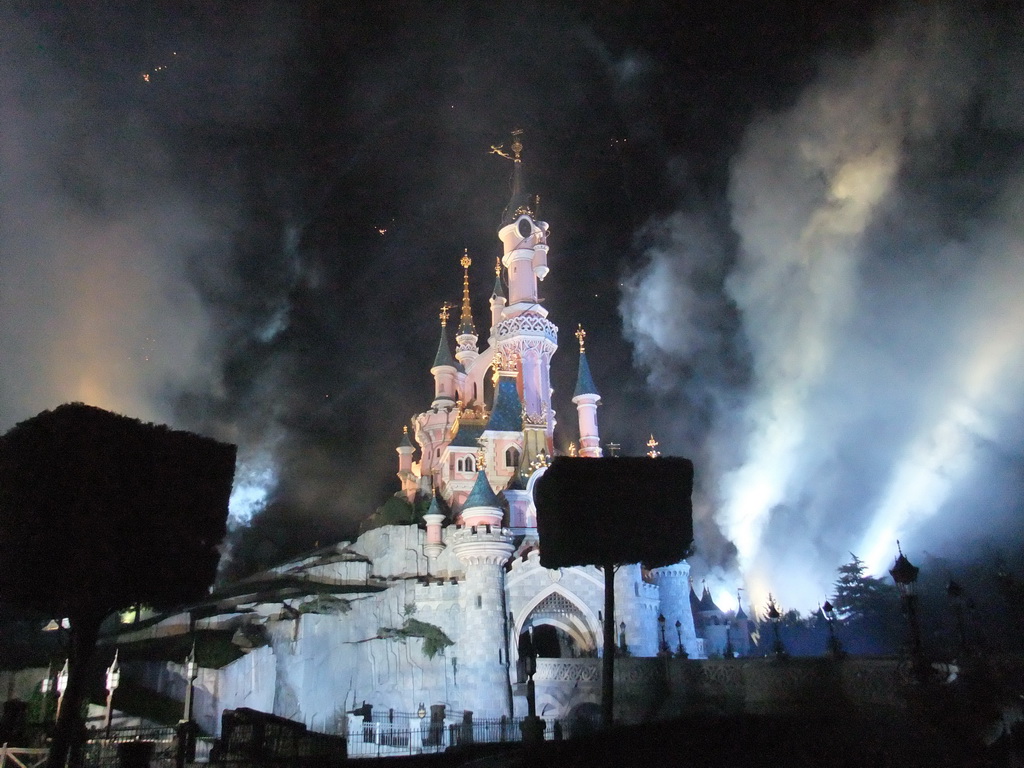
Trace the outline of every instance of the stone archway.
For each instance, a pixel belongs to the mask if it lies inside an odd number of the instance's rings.
[[[548,627],[542,633],[540,640],[546,649],[556,637],[559,648],[557,655],[551,649],[537,655],[547,658],[566,658],[595,655],[597,647],[596,629],[583,608],[572,596],[559,588],[554,588],[542,595],[526,613],[524,617],[519,623],[518,637],[532,627],[535,631],[541,627]]]

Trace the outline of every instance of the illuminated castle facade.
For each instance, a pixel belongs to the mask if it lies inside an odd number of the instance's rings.
[[[245,706],[304,722],[317,730],[338,731],[348,714],[368,703],[375,712],[472,712],[475,718],[526,715],[525,685],[519,656],[520,638],[529,632],[539,656],[536,681],[538,715],[567,722],[593,715],[599,705],[604,577],[595,566],[548,570],[541,565],[532,488],[552,455],[555,420],[549,364],[558,347],[558,331],[538,297],[538,282],[548,276],[548,223],[536,219],[522,188],[521,144],[516,136],[509,153],[496,149],[513,163],[513,193],[497,236],[503,246],[481,334],[471,308],[468,254],[463,257],[463,296],[452,349],[449,337],[450,306],[442,308],[440,341],[430,369],[435,386],[429,407],[412,417],[396,449],[400,490],[368,521],[358,539],[330,546],[221,590],[193,622],[197,630],[235,629],[250,638],[251,651],[219,670],[203,669],[197,682],[196,713],[203,728],[215,732],[220,711]],[[695,631],[688,563],[646,571],[638,564],[619,568],[615,577],[615,634],[620,651],[630,656],[685,655],[693,659],[724,651],[725,641],[708,648]],[[601,398],[590,372],[580,328],[578,374],[573,399],[580,456],[601,457],[597,410]]]

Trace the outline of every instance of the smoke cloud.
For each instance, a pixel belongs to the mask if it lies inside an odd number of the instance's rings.
[[[1008,147],[1020,141],[1020,87],[1014,84],[1022,62],[990,52],[1010,50],[1011,23],[975,18],[935,5],[881,20],[872,47],[858,54],[829,58],[791,106],[761,115],[748,126],[731,166],[729,189],[731,229],[709,234],[699,211],[675,214],[657,224],[673,234],[648,252],[648,261],[631,279],[621,309],[639,361],[659,388],[706,388],[710,427],[701,450],[718,458],[704,487],[712,495],[715,521],[736,549],[734,572],[761,601],[769,590],[796,607],[810,608],[828,594],[836,566],[854,550],[878,573],[891,563],[898,537],[909,551],[946,546],[945,533],[973,519],[976,534],[1005,525],[1021,481],[995,465],[1020,464],[1022,357],[1020,294],[1024,284],[1020,230],[1020,161]],[[723,375],[673,385],[664,375],[730,344],[735,359],[748,360],[750,381],[738,388]],[[715,333],[731,307],[739,314],[741,333],[724,341]],[[1000,470],[1004,485],[980,498],[972,488]],[[724,264],[729,272],[718,288],[701,273]],[[731,235],[736,237],[734,250],[721,254]]]

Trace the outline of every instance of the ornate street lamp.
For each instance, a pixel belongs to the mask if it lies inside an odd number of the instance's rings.
[[[666,619],[663,614],[659,614],[657,621],[658,622],[660,637],[659,651],[658,655],[663,657],[671,655],[666,639]]]
[[[58,695],[55,719],[59,720],[64,694],[67,688],[69,673],[69,661],[67,658],[61,670],[57,675],[56,686]]]
[[[421,702],[416,712],[417,716],[420,720],[424,719],[427,713],[425,708],[424,703]]]
[[[677,658],[686,658],[687,654],[681,640],[681,621],[677,619],[675,626],[677,634]]]
[[[627,650],[626,637],[625,631],[626,627],[625,622],[621,620],[619,627],[620,631],[619,636],[619,648],[622,653],[625,654]]]
[[[917,606],[916,583],[920,569],[910,563],[902,551],[899,541],[897,541],[898,554],[893,567],[889,572],[899,591],[910,627],[911,635],[911,657],[914,670],[919,680],[923,679],[925,673],[922,655],[922,645]]]
[[[194,641],[192,647],[185,661],[185,675],[187,684],[183,716],[182,722],[192,722],[193,718],[193,704],[194,682],[198,675],[198,667],[195,654],[196,652],[195,643]]]
[[[782,617],[771,593],[769,595],[766,616],[772,625],[774,636],[774,641],[773,652],[777,658],[782,659],[786,657],[786,653],[780,635],[780,623]]]
[[[534,676],[537,670],[537,653],[532,637],[532,627],[520,635],[519,648],[519,654],[524,663],[525,671],[527,675],[526,694],[528,711],[527,716],[520,724],[520,728],[524,743],[534,744],[543,741],[544,727],[544,721],[536,715],[536,701]]]
[[[106,673],[105,685],[107,692],[105,723],[106,738],[109,739],[111,734],[112,714],[112,700],[114,692],[119,685],[121,673],[118,662],[118,650],[115,650],[115,655],[111,665],[107,668]]]
[[[835,622],[837,619],[836,609],[827,599],[821,607],[821,611],[826,620],[829,634],[828,647],[829,654],[835,659],[840,659],[844,657],[844,653],[840,642],[835,632]]]

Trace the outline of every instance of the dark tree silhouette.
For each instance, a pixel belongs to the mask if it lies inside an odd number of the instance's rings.
[[[196,435],[151,424],[82,404],[68,404],[40,414],[15,426],[0,439],[0,550],[6,554],[4,568],[0,570],[0,600],[70,620],[69,677],[49,759],[49,766],[62,766],[77,728],[85,674],[103,620],[114,611],[142,602],[163,610],[205,595],[215,575],[219,558],[218,545],[224,535],[235,462],[235,447]]]
[[[835,593],[831,600],[839,616],[844,635],[843,642],[851,644],[849,650],[854,653],[887,653],[896,649],[903,634],[899,595],[894,583],[885,579],[867,575],[865,563],[851,552],[852,560],[837,569],[839,575],[834,585]]]

